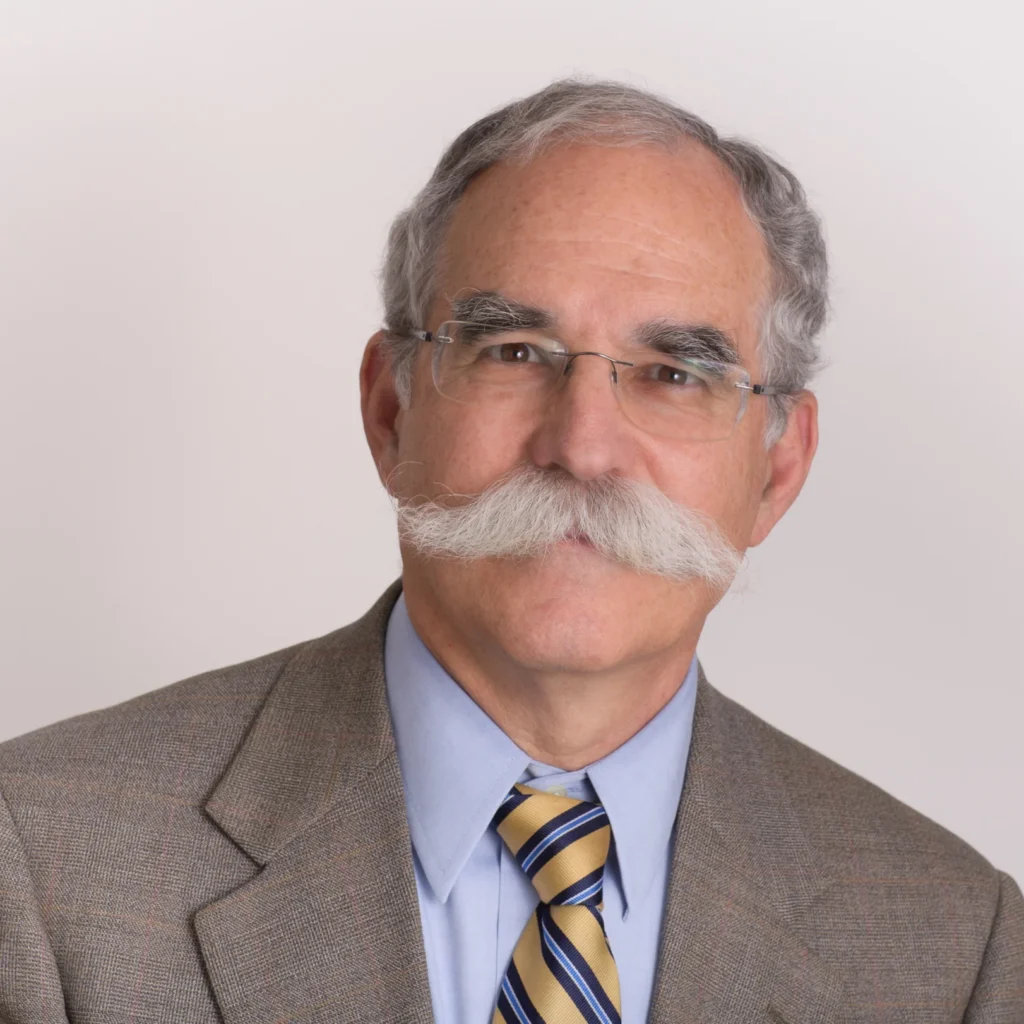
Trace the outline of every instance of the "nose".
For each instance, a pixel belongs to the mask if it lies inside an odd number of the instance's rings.
[[[573,371],[575,360],[583,356],[591,356],[606,360],[609,366],[609,373],[613,383],[617,383],[618,379],[617,365],[625,365],[621,360],[617,360],[611,356],[600,352],[583,351],[570,354],[567,359],[564,370],[564,376],[570,376]]]
[[[606,474],[630,475],[637,456],[633,429],[625,417],[618,401],[615,381],[617,370],[614,362],[598,353],[580,352],[571,357],[557,389],[551,396],[538,426],[531,438],[529,454],[532,461],[541,468],[561,468],[581,480],[591,480]]]

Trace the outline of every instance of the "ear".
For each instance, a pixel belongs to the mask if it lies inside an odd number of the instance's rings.
[[[818,409],[816,397],[809,391],[802,391],[797,395],[789,413],[785,432],[768,453],[764,486],[749,546],[760,545],[798,496],[808,475],[818,443]]]
[[[360,369],[361,410],[365,434],[382,483],[387,487],[387,481],[398,461],[398,442],[403,410],[394,383],[391,368],[391,357],[385,345],[386,336],[384,331],[379,331],[369,339],[365,349]]]

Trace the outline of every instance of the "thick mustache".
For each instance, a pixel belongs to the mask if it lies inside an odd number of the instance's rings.
[[[539,556],[564,539],[585,540],[606,557],[639,571],[679,579],[703,579],[718,587],[728,586],[740,566],[741,557],[710,518],[672,500],[653,485],[613,476],[583,482],[562,471],[525,466],[508,473],[477,495],[453,495],[396,502],[400,535],[414,548],[427,556],[464,559],[499,557],[516,559]]]

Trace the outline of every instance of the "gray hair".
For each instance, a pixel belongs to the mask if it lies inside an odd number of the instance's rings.
[[[562,470],[543,469],[526,463],[515,468],[466,502],[461,495],[444,494],[432,501],[395,499],[400,536],[421,554],[432,557],[467,560],[485,558],[525,559],[543,555],[562,539],[586,540],[599,554],[637,571],[680,581],[700,579],[717,589],[727,589],[741,566],[742,558],[712,518],[673,500],[652,484],[614,476],[581,482]]]
[[[650,144],[669,145],[692,138],[716,155],[736,178],[746,210],[763,235],[771,270],[771,293],[763,313],[759,350],[764,383],[784,389],[784,394],[771,396],[765,444],[769,448],[784,432],[793,394],[805,387],[821,363],[815,339],[827,317],[827,256],[820,223],[795,176],[758,146],[738,138],[723,138],[702,119],[648,92],[615,82],[565,79],[482,118],[461,133],[442,156],[429,181],[391,226],[381,276],[386,330],[396,388],[403,403],[408,401],[417,345],[410,332],[423,327],[436,291],[436,269],[446,229],[456,205],[474,176],[501,160],[528,160],[556,142],[591,142],[609,145]]]

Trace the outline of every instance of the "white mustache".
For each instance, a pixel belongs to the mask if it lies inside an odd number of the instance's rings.
[[[460,559],[503,558],[520,559],[538,556],[565,539],[586,539],[599,553],[634,570],[681,581],[701,579],[718,588],[727,588],[740,568],[742,557],[708,516],[673,501],[651,484],[611,476],[584,483],[564,472],[525,466],[499,479],[480,494],[456,505],[438,499],[420,501],[395,499],[400,536],[424,556]]]

